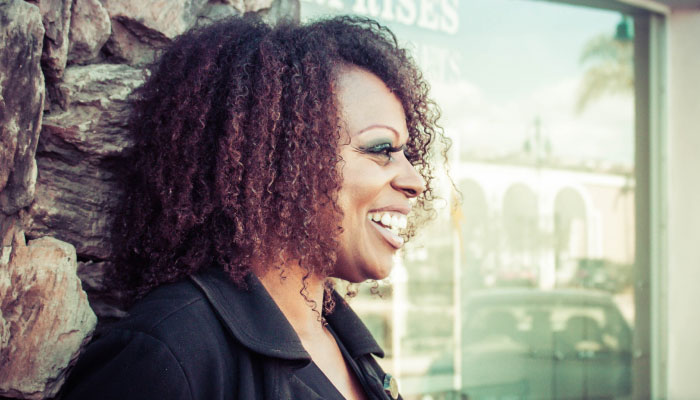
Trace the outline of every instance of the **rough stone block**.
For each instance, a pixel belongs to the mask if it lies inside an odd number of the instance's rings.
[[[107,12],[98,0],[75,0],[72,11],[71,18],[70,40],[68,54],[68,63],[83,63],[97,58],[101,49],[111,35],[111,22]]]
[[[34,158],[41,126],[44,103],[44,78],[40,65],[44,33],[41,16],[37,7],[20,0],[0,2],[0,82],[0,211],[9,215],[30,204],[33,200],[37,170]]]
[[[97,320],[88,303],[87,297],[76,274],[77,266],[75,249],[72,245],[50,237],[33,240],[26,244],[23,233],[15,226],[5,232],[0,258],[0,357],[0,396],[15,397],[29,399],[40,399],[54,397],[64,382],[68,368],[76,360],[80,350],[89,340]]]
[[[111,61],[115,62],[124,63],[136,67],[144,66],[155,60],[158,50],[167,45],[168,39],[161,37],[157,39],[151,38],[147,40],[147,36],[141,36],[127,28],[120,20],[113,19],[111,23],[112,32],[110,37],[104,47],[104,51]]]
[[[109,259],[111,253],[110,238],[110,228],[114,212],[120,197],[112,167],[132,144],[126,128],[126,119],[128,111],[127,98],[132,90],[144,81],[143,71],[123,65],[97,64],[84,66],[72,66],[67,69],[64,80],[58,87],[61,100],[67,111],[52,112],[45,117],[43,130],[37,152],[38,176],[35,200],[30,208],[26,223],[28,237],[39,237],[50,234],[60,239],[75,244],[79,255],[91,258]]]
[[[241,13],[235,8],[233,6],[221,3],[207,3],[202,9],[199,14],[195,26],[203,26],[230,16],[240,15]]]
[[[264,9],[270,8],[274,0],[223,0],[222,3],[230,5],[237,9],[239,13],[253,12],[257,12]]]
[[[288,20],[298,22],[300,21],[300,5],[299,0],[271,0],[273,1],[256,2],[259,4],[255,7],[260,7],[255,11],[267,22],[274,25],[281,20]],[[263,4],[267,4],[267,6],[263,8]]]
[[[130,0],[103,0],[103,3],[111,18],[118,20],[135,33],[147,40],[152,39],[160,40],[165,39],[171,39],[184,32],[193,25],[200,10],[206,4],[208,0],[172,0],[165,2],[158,0],[146,0],[137,2]]]
[[[110,262],[96,262],[88,261],[78,263],[78,275],[82,281],[82,285],[88,296],[91,307],[101,321],[119,319],[127,315],[124,305],[125,301],[124,295],[116,291],[105,283],[105,275],[109,269],[114,268],[114,264]]]
[[[44,45],[42,59],[42,64],[47,78],[57,80],[61,78],[67,62],[69,43],[69,36],[71,17],[72,0],[39,0],[39,6],[45,31]]]

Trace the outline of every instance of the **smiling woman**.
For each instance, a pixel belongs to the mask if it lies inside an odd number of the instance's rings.
[[[391,270],[393,254],[403,245],[403,240],[395,231],[401,229],[411,208],[409,199],[417,197],[425,190],[424,181],[407,159],[403,150],[409,138],[405,114],[399,100],[378,77],[363,69],[347,68],[340,73],[337,81],[339,105],[344,123],[344,142],[340,147],[340,154],[343,161],[342,173],[343,183],[338,195],[338,204],[344,212],[338,257],[333,275],[352,282],[361,282],[367,279],[384,279]]]
[[[95,339],[79,361],[66,386],[66,399],[343,399],[372,399],[399,398],[394,380],[380,368],[374,358],[384,353],[327,278],[336,277],[352,282],[384,278],[391,272],[393,256],[414,231],[416,218],[430,210],[432,174],[427,158],[435,139],[444,139],[436,124],[437,114],[421,75],[391,32],[371,20],[342,17],[301,26],[285,24],[273,28],[255,19],[229,19],[179,36],[153,67],[148,81],[135,92],[130,126],[137,143],[123,171],[125,194],[113,237],[121,258],[112,277],[114,286],[129,290],[137,301],[126,318]]]

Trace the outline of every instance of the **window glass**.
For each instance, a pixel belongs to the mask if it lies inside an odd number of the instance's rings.
[[[404,45],[410,48],[429,81],[436,100],[443,112],[442,126],[452,141],[449,170],[453,183],[441,178],[437,218],[403,249],[388,281],[363,285],[351,302],[387,353],[380,364],[398,378],[404,399],[511,399],[624,398],[632,395],[632,336],[635,318],[633,285],[635,229],[633,18],[616,12],[539,1],[517,0],[302,0],[302,19],[334,14],[357,14],[372,17],[389,26]]]

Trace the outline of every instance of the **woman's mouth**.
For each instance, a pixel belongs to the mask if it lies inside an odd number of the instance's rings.
[[[374,213],[368,213],[368,219],[371,224],[390,245],[396,249],[398,249],[402,246],[404,242],[403,238],[399,236],[399,231],[406,228],[407,224],[407,217],[401,213],[389,212],[376,212]]]

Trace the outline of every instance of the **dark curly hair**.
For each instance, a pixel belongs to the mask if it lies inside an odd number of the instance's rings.
[[[388,29],[371,20],[345,16],[301,25],[282,23],[273,28],[252,16],[221,21],[180,35],[151,67],[148,79],[134,94],[129,124],[136,143],[123,172],[125,196],[115,226],[114,240],[118,266],[112,276],[120,287],[139,296],[161,284],[178,280],[214,264],[224,268],[235,282],[241,283],[254,261],[279,268],[285,257],[298,261],[308,275],[315,272],[328,277],[335,262],[342,213],[335,201],[341,184],[339,146],[341,124],[334,87],[335,78],[342,67],[357,66],[376,74],[399,99],[406,114],[409,137],[405,155],[426,181],[427,189],[417,200],[416,209],[430,212],[432,170],[427,161],[435,138],[446,140],[436,124],[439,112],[428,96],[428,86],[410,57]]]

